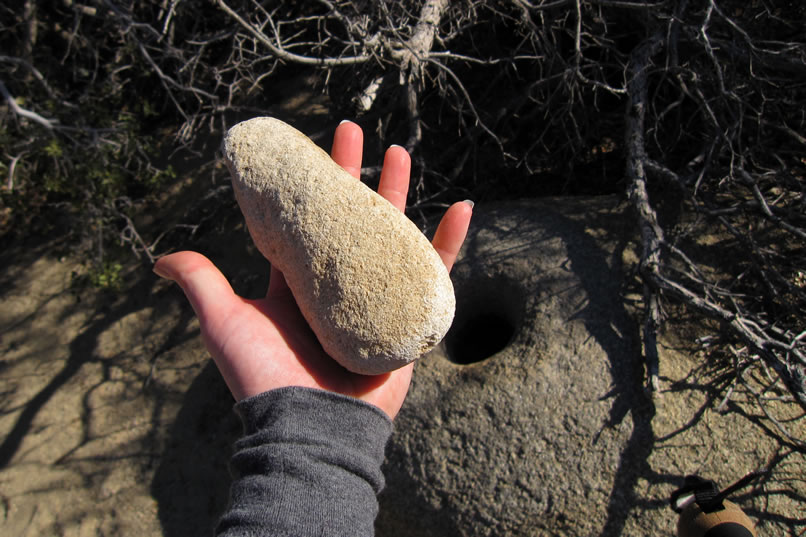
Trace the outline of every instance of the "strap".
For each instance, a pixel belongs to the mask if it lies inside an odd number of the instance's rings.
[[[681,497],[693,494],[696,502],[704,512],[712,512],[723,508],[722,499],[723,499],[715,482],[707,480],[695,475],[690,475],[685,478],[684,485],[671,494],[670,505],[673,510],[678,513],[682,513],[683,507],[677,502]]]
[[[686,476],[683,486],[672,493],[670,500],[670,507],[679,514],[683,511],[683,506],[678,503],[681,497],[693,494],[695,501],[705,514],[724,509],[723,501],[733,493],[747,486],[757,478],[767,474],[770,470],[759,470],[748,474],[736,482],[720,492],[715,482],[695,475]]]

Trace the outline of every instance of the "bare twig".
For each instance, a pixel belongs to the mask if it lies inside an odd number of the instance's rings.
[[[370,55],[364,54],[356,56],[348,56],[335,58],[329,57],[322,57],[318,58],[309,56],[305,56],[293,53],[284,48],[279,40],[270,38],[254,25],[248,22],[227,4],[222,0],[216,0],[216,2],[223,11],[254,37],[270,51],[275,56],[283,60],[304,65],[310,65],[320,67],[326,67],[343,66],[366,62],[371,59]]]
[[[58,125],[57,121],[52,119],[48,119],[33,111],[25,109],[18,105],[14,97],[9,92],[2,80],[0,80],[0,94],[5,100],[10,109],[17,115],[32,121],[42,126],[51,131]]]

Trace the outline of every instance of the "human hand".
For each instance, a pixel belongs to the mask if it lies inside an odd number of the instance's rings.
[[[408,390],[414,364],[378,376],[366,376],[353,373],[345,369],[325,353],[298,308],[281,272],[272,266],[268,290],[264,299],[250,300],[237,296],[222,273],[204,256],[195,252],[185,251],[164,256],[153,266],[156,274],[179,283],[199,319],[203,340],[236,401],[273,389],[289,386],[298,386],[328,390],[357,398],[379,407],[392,418],[396,417]],[[472,211],[470,203],[458,202],[447,209],[431,242],[450,271],[466,235]],[[392,145],[385,154],[378,193],[400,210],[404,211],[409,182],[411,162],[406,149]],[[333,159],[354,177],[359,178],[362,158],[363,134],[359,125],[343,121],[336,129],[331,154]]]

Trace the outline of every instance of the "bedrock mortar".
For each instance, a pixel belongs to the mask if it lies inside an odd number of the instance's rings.
[[[476,208],[469,235],[452,273],[457,299],[456,319],[444,342],[418,363],[408,398],[396,422],[396,432],[387,450],[387,486],[382,496],[376,533],[390,536],[583,535],[619,535],[628,523],[630,491],[652,446],[651,407],[643,397],[640,347],[633,323],[623,307],[621,254],[628,231],[622,207],[615,198],[519,201]],[[641,522],[649,534],[665,526],[666,518]]]

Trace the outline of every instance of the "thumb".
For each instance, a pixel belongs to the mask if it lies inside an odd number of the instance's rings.
[[[207,258],[199,253],[188,251],[184,251],[168,255],[161,258],[155,263],[153,269],[156,274],[166,279],[174,281],[181,287],[199,319],[203,332],[217,316],[225,315],[239,300],[226,278],[214,264]]]

